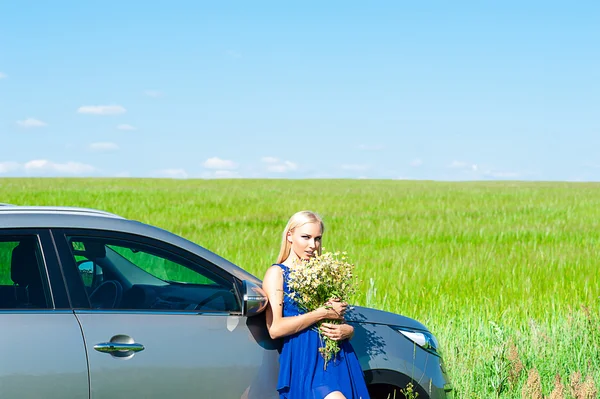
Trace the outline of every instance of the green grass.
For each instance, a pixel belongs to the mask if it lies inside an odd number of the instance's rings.
[[[482,182],[463,183],[350,180],[218,180],[82,179],[0,179],[0,201],[24,205],[62,205],[98,208],[162,227],[196,242],[221,255],[260,277],[277,256],[281,233],[289,216],[300,209],[316,210],[325,220],[324,249],[347,251],[357,267],[362,289],[355,302],[414,317],[430,327],[440,341],[458,398],[492,398],[519,398],[529,370],[538,369],[544,394],[548,396],[558,373],[566,383],[574,371],[600,382],[599,283],[598,265],[600,242],[600,184],[577,183],[538,183]],[[518,376],[510,373],[520,361],[524,369]]]

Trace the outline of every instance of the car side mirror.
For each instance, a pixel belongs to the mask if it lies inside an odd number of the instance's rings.
[[[268,303],[268,299],[266,294],[262,288],[256,284],[245,279],[242,283],[242,315],[249,317],[259,314],[265,310]]]

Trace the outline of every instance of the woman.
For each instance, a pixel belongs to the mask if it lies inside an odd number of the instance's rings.
[[[321,240],[324,227],[321,219],[314,213],[302,210],[291,217],[283,233],[281,248],[277,262],[267,270],[263,282],[263,287],[269,299],[266,316],[267,327],[272,338],[283,338],[283,346],[279,360],[280,366],[277,390],[281,399],[368,399],[369,397],[360,364],[348,340],[353,336],[354,328],[346,323],[339,324],[323,323],[321,329],[322,334],[340,342],[341,351],[324,368],[324,360],[318,350],[321,344],[319,335],[313,328],[316,323],[322,320],[343,320],[347,305],[333,298],[321,308],[310,312],[302,312],[288,294],[287,278],[290,268],[302,267],[302,261],[321,253]]]

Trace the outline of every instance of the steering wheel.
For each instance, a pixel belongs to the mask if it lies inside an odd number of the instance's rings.
[[[226,308],[230,303],[230,299],[229,294],[232,294],[228,291],[217,291],[206,298],[204,299],[195,306],[194,310],[202,310],[203,305],[219,297],[223,297],[225,304]]]
[[[113,309],[117,307],[121,300],[123,291],[122,285],[117,280],[107,280],[98,285],[89,296],[91,308],[96,309]]]

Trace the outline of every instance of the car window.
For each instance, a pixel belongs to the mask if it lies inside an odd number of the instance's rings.
[[[193,262],[174,253],[155,246],[126,240],[98,237],[84,237],[68,236],[68,240],[73,258],[77,266],[82,282],[85,286],[91,306],[95,309],[112,309],[210,311],[224,312],[239,311],[239,304],[234,293],[233,282],[213,272],[197,262]]]
[[[0,309],[13,309],[28,308],[39,309],[48,308],[48,303],[45,293],[41,270],[44,269],[39,242],[36,236],[18,236],[4,237],[0,236]]]
[[[141,269],[158,278],[164,282],[168,281],[184,283],[203,284],[216,284],[213,280],[172,260],[146,252],[116,245],[107,245],[107,247],[119,254],[129,262],[135,265]]]

